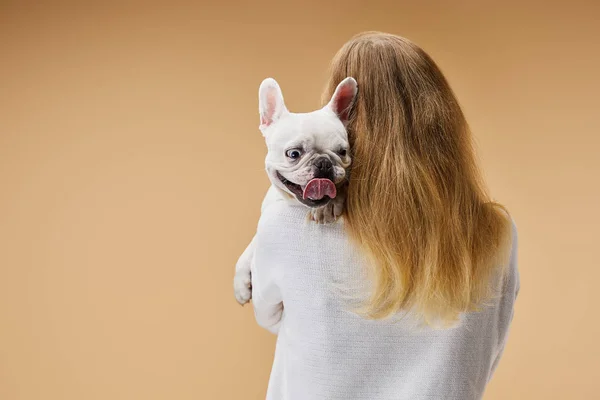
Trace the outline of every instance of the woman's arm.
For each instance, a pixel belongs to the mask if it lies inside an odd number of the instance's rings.
[[[253,294],[252,288],[251,265],[253,261],[255,248],[256,236],[255,235],[236,263],[236,269],[234,279],[234,294],[236,299],[240,304],[244,305],[251,299]],[[282,200],[281,194],[277,192],[275,187],[271,185],[267,192],[261,206],[261,214],[270,205],[279,200]]]
[[[515,223],[512,220],[512,246],[506,280],[505,280],[501,299],[498,311],[498,324],[499,330],[497,351],[492,363],[488,379],[491,379],[502,356],[505,348],[514,314],[514,308],[516,300],[520,290],[520,280],[518,268],[518,235]]]
[[[280,290],[277,284],[276,273],[272,265],[256,265],[255,261],[254,250],[252,253],[251,267],[252,285],[252,301],[256,320],[259,325],[273,333],[278,334],[280,325],[283,315],[283,303]],[[272,185],[266,195],[261,207],[261,214],[272,204],[283,199],[280,192]],[[253,241],[253,246],[256,247],[258,232]],[[268,233],[260,233],[264,235]]]
[[[253,260],[251,269],[252,273],[252,301],[256,320],[258,325],[270,331],[271,333],[278,334],[280,325],[282,320],[284,307],[279,286],[277,285],[275,274],[268,266],[257,266]]]

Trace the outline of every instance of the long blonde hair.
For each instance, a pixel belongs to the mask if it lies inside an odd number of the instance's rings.
[[[477,166],[470,131],[457,99],[437,65],[421,48],[405,38],[378,32],[367,32],[355,36],[340,49],[332,63],[330,78],[323,99],[330,98],[339,82],[349,75],[358,81],[358,95],[350,114],[349,133],[353,163],[349,179],[346,208],[344,216],[349,234],[371,260],[373,290],[362,310],[368,317],[379,319],[390,316],[402,310],[414,310],[429,322],[454,323],[462,312],[479,310],[486,300],[494,296],[494,276],[506,266],[511,237],[511,222],[504,208],[490,199]]]

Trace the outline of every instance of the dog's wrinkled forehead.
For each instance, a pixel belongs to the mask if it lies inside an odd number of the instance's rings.
[[[327,110],[319,110],[309,113],[290,113],[283,117],[266,137],[267,145],[269,149],[285,149],[291,147],[299,147],[309,150],[322,151],[335,149],[346,146],[348,141],[347,133],[341,121],[332,113]]]
[[[259,99],[260,129],[266,140],[269,150],[278,150],[290,146],[302,147],[306,150],[332,150],[337,146],[344,146],[347,142],[347,134],[345,129],[349,120],[349,113],[357,93],[357,83],[353,78],[349,77],[338,84],[328,104],[319,110],[307,113],[292,113],[287,110],[280,87],[274,79],[268,78],[261,83],[259,90]]]

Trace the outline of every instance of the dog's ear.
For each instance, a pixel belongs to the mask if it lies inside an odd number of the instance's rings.
[[[349,114],[356,97],[358,89],[357,83],[355,79],[351,77],[347,77],[343,81],[339,83],[330,101],[326,107],[330,108],[338,117],[345,126],[347,125],[349,118]]]
[[[279,119],[280,119],[283,114],[287,112],[281,90],[277,82],[272,78],[266,78],[261,84],[259,90],[259,101],[260,127],[261,131],[271,125]]]

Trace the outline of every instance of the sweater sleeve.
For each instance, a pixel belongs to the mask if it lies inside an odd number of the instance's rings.
[[[512,225],[512,247],[508,269],[507,278],[504,284],[502,298],[499,306],[498,321],[499,330],[498,341],[498,345],[495,358],[492,363],[488,381],[492,376],[504,351],[509,333],[514,314],[514,306],[520,290],[520,281],[518,267],[518,238],[516,225],[513,220]]]
[[[277,335],[283,314],[283,304],[281,295],[276,276],[276,272],[270,263],[261,263],[261,265],[256,265],[256,254],[259,240],[269,236],[268,232],[260,232],[258,229],[253,241],[254,248],[252,254],[251,266],[252,286],[252,301],[256,322],[262,327]],[[271,185],[261,205],[261,214],[263,214],[268,207],[282,200],[281,194],[277,191],[275,187]]]
[[[283,315],[283,303],[279,286],[277,284],[275,274],[266,266],[257,266],[253,260],[251,269],[252,273],[252,299],[255,317],[258,325],[270,331],[271,333],[278,334]]]

